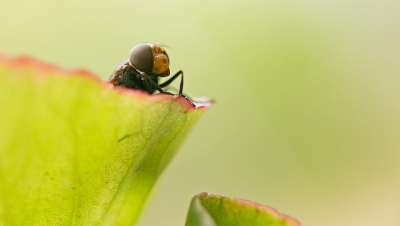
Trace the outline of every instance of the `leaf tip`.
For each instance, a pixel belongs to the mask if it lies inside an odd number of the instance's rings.
[[[211,212],[210,214],[225,223],[234,220],[232,221],[238,222],[238,225],[243,225],[251,222],[241,222],[242,220],[246,221],[250,218],[256,219],[261,217],[263,223],[270,222],[269,226],[270,225],[301,226],[300,222],[295,219],[290,217],[287,215],[279,213],[278,211],[271,207],[263,205],[246,200],[217,195],[210,194],[203,192],[194,197],[194,199],[199,199],[204,209]]]

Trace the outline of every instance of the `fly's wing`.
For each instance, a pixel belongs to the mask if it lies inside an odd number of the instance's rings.
[[[120,77],[124,74],[125,70],[129,67],[129,59],[125,59],[116,67],[114,71],[109,78],[108,83],[112,83],[113,85],[117,85],[116,83],[118,82]]]

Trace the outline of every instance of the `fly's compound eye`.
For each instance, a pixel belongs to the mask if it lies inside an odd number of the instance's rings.
[[[133,47],[131,51],[130,50],[129,60],[134,67],[140,71],[147,73],[151,72],[153,68],[154,64],[154,58],[151,47],[149,44],[143,43],[144,44],[135,45],[137,46]]]

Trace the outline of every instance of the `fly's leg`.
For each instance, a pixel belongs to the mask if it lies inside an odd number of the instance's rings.
[[[146,73],[142,72],[140,72],[141,75],[143,79],[144,79],[149,83],[156,89],[161,93],[165,93],[164,92],[160,86],[149,77]],[[148,88],[150,88],[149,86]]]
[[[171,83],[180,75],[182,75],[181,78],[179,93],[179,95],[183,96],[182,91],[183,93],[183,83],[184,81],[183,76],[184,78],[183,74],[183,71],[181,70],[179,70],[176,74],[169,79],[163,83],[158,86],[162,88],[163,88],[167,86]]]
[[[183,90],[184,78],[183,71],[181,70],[179,70],[176,74],[166,81],[164,83],[160,84],[160,87],[164,88],[174,81],[179,75],[181,75],[181,79],[179,92],[179,96],[183,97],[184,98],[194,107],[196,106],[191,99],[187,97],[187,96],[183,94]]]

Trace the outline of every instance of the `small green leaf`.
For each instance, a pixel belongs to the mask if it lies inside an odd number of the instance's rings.
[[[300,223],[293,219],[285,215],[280,214],[272,208],[254,203],[249,201],[221,196],[206,194],[208,193],[201,193],[194,197],[191,202],[187,217],[186,226],[216,226],[214,225],[222,226],[226,225],[233,226],[246,226],[250,225],[254,226],[258,225],[269,226],[300,226]]]
[[[139,91],[123,89],[114,89],[87,72],[81,71],[68,71],[28,58],[12,59],[0,56],[0,126],[0,225],[131,225],[135,223],[155,181],[171,159],[189,131],[204,111],[205,107],[194,108],[183,98],[166,95],[148,95]]]

